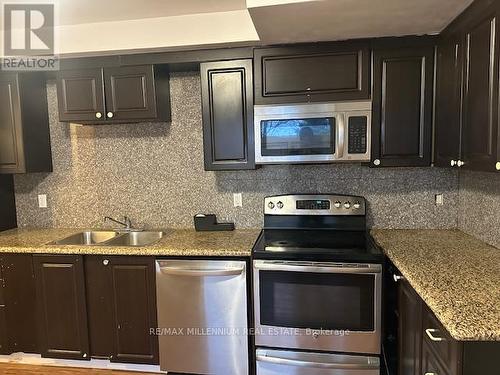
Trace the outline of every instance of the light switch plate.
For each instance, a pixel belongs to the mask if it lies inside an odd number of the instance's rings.
[[[234,207],[242,207],[242,193],[234,193],[233,196],[233,201]]]
[[[38,197],[38,204],[39,208],[47,208],[47,195],[45,194],[39,194]]]
[[[443,194],[436,194],[435,197],[435,203],[437,206],[441,206],[444,205],[444,198]]]

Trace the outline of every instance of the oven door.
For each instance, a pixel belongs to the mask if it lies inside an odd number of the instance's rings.
[[[317,353],[286,351],[262,349],[258,349],[256,352],[257,375],[276,375],[280,374],[299,375],[380,375],[380,361],[378,357],[373,357]]]
[[[295,349],[380,354],[381,348],[381,277],[382,266],[378,264],[325,263],[311,262],[264,260],[254,260],[254,286],[256,345],[261,346]]]

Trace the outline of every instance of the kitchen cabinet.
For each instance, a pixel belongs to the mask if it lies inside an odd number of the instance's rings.
[[[153,121],[170,121],[170,95],[168,71],[163,66],[145,65],[140,66],[93,68],[85,68],[61,71],[58,75],[57,82],[58,92],[59,120],[63,122],[70,122],[86,124],[96,124]]]
[[[36,292],[40,350],[43,357],[69,359],[90,359],[87,319],[83,257],[76,255],[34,255],[33,260],[36,285]]]
[[[462,113],[462,95],[464,44],[460,35],[451,35],[441,40],[438,45],[437,50],[437,78],[436,82],[435,145],[434,165],[441,167],[453,167],[457,165],[461,157]]]
[[[497,150],[498,134],[498,51],[499,44],[496,23],[497,23],[496,9],[492,11],[467,28],[465,36],[466,44],[465,89],[463,115],[464,116],[462,146],[463,150],[463,160],[465,168],[477,170],[493,171],[498,160]]]
[[[221,62],[202,63],[200,67],[201,73],[203,128],[204,152],[204,162],[205,170],[232,170],[255,169],[253,113],[253,76],[251,60],[233,60]]]
[[[119,256],[85,256],[85,263],[91,355],[95,357],[108,357],[114,362],[121,362],[151,364],[158,364],[158,338],[150,333],[150,329],[157,327],[156,316],[155,267],[153,257]]]
[[[472,170],[491,171],[500,170],[500,129],[498,123],[498,80],[499,54],[498,25],[499,3],[489,1],[474,3],[446,29],[443,31],[438,48],[437,79],[435,165],[443,167],[461,167]]]
[[[264,104],[327,101],[340,101],[370,98],[370,57],[368,44],[363,42],[341,42],[339,43],[322,43],[303,45],[296,45],[281,47],[260,48],[254,49],[255,73],[255,104]]]
[[[423,304],[421,299],[404,279],[398,284],[398,310],[399,314],[398,327],[398,343],[399,375],[420,375],[420,355],[422,339],[422,310]]]
[[[0,77],[0,174],[6,174],[40,172],[52,172],[52,167],[47,99],[44,75],[33,73],[9,73],[1,72]]]
[[[373,54],[373,97],[372,130],[372,166],[381,167],[422,166],[430,166],[431,160],[432,137],[433,89],[434,55],[433,41],[431,38],[427,44],[420,42],[414,46],[406,47],[401,46],[382,48],[375,47]]]

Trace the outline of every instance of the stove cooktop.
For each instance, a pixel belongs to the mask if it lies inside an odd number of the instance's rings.
[[[320,230],[310,229],[263,229],[253,248],[253,258],[258,259],[295,260],[320,261],[380,263],[383,258],[383,254],[373,241],[369,233],[365,231],[349,231],[324,229]]]

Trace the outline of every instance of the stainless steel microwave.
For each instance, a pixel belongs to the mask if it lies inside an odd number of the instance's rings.
[[[257,164],[316,163],[370,161],[371,131],[371,115],[372,105],[371,101],[351,101],[349,102],[313,103],[286,105],[256,105],[254,110],[255,146],[255,156]]]

